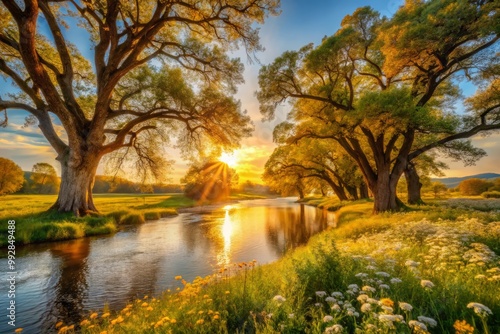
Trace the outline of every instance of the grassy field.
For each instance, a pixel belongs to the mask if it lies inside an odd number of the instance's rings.
[[[194,206],[195,202],[179,194],[155,195],[117,194],[98,194],[94,196],[94,202],[102,215],[77,218],[70,214],[50,213],[46,212],[56,200],[57,195],[13,195],[3,196],[0,202],[0,219],[2,223],[0,227],[0,247],[7,246],[7,220],[16,220],[16,245],[39,242],[72,239],[92,235],[113,233],[117,228],[119,224],[133,224],[142,223],[150,219],[157,219],[170,215],[176,215],[176,208]]]
[[[179,277],[177,291],[166,291],[162,296],[148,296],[132,301],[120,312],[110,312],[106,309],[90,313],[80,324],[58,324],[59,332],[71,332],[75,329],[87,333],[459,333],[500,333],[500,200],[455,199],[409,209],[405,212],[372,216],[372,203],[364,201],[340,205],[337,217],[338,226],[313,237],[307,245],[297,249],[277,262],[261,267],[252,261],[233,265],[213,275],[188,282]]]

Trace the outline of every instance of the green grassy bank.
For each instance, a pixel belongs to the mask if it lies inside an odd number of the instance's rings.
[[[213,275],[187,282],[178,277],[178,291],[166,291],[162,296],[145,296],[131,302],[120,312],[110,312],[106,309],[90,313],[78,324],[58,324],[59,332],[109,333],[500,333],[500,319],[500,204],[499,200],[454,200],[449,202],[412,208],[402,213],[371,215],[372,203],[360,202],[342,206],[337,213],[337,226],[313,237],[307,246],[299,248],[272,264],[260,266],[252,262],[235,264]]]
[[[177,214],[176,208],[193,206],[195,202],[180,194],[154,195],[114,194],[98,194],[94,196],[94,201],[101,215],[77,218],[70,214],[63,214],[55,212],[46,212],[56,200],[56,195],[10,195],[1,197],[0,208],[0,247],[7,246],[7,220],[16,220],[16,229],[15,236],[17,245],[40,242],[73,239],[93,235],[113,233],[120,224],[135,224],[171,215]]]

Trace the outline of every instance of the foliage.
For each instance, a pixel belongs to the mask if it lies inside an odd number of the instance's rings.
[[[61,165],[61,192],[53,209],[82,215],[97,210],[92,200],[91,186],[99,162],[104,156],[113,170],[133,171],[142,184],[163,177],[170,164],[163,145],[174,143],[189,157],[195,148],[203,152],[211,146],[236,147],[241,138],[251,135],[251,120],[232,96],[242,81],[243,66],[239,59],[232,59],[225,53],[242,46],[250,57],[261,50],[256,24],[262,23],[267,16],[278,14],[279,0],[198,1],[155,1],[151,0],[127,1],[27,1],[23,4],[8,0],[2,0],[0,11],[0,75],[15,87],[11,94],[2,91],[0,109],[5,111],[5,119],[0,120],[0,125],[7,126],[7,113],[22,110],[29,113],[27,125],[37,125],[57,154]],[[81,46],[71,43],[70,38],[74,38],[70,31],[89,40],[90,45],[82,46],[93,53],[88,60],[82,53]],[[64,134],[55,130],[53,119],[61,124]]]
[[[486,191],[481,194],[482,197],[487,198],[500,198],[500,192],[498,191]]]
[[[202,164],[193,164],[189,169],[181,182],[185,183],[184,190],[185,195],[189,198],[194,199],[200,202],[226,200],[228,199],[232,189],[236,187],[238,183],[238,176],[233,168],[232,170],[226,163],[210,161]]]
[[[462,195],[471,196],[481,195],[482,193],[487,191],[492,185],[492,183],[486,180],[476,178],[472,178],[460,182],[458,186],[459,190]]]
[[[297,51],[287,51],[262,68],[259,75],[260,90],[257,94],[261,111],[265,118],[272,119],[277,106],[288,99],[293,105],[285,133],[290,143],[310,138],[337,142],[338,146],[356,162],[374,197],[374,212],[397,210],[402,207],[396,196],[396,184],[405,170],[413,160],[432,149],[438,148],[450,156],[458,157],[467,164],[471,164],[484,155],[484,151],[473,147],[467,139],[475,134],[500,128],[498,90],[498,57],[494,56],[498,49],[498,7],[492,2],[457,2],[452,0],[436,1],[408,1],[390,18],[385,18],[369,7],[358,8],[353,14],[345,17],[340,28],[334,35],[324,38],[319,46],[307,45]],[[468,112],[465,116],[455,112],[453,103],[459,96],[458,83],[473,80],[485,89],[467,100]]]
[[[33,166],[31,176],[30,174],[30,179],[32,182],[33,191],[40,194],[53,194],[57,192],[59,185],[59,179],[53,166],[47,163],[38,163]]]
[[[8,159],[0,157],[0,196],[16,192],[23,186],[24,178],[24,174],[21,168],[16,164],[12,161]]]

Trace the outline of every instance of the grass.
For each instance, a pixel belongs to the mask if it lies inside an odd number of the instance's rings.
[[[176,208],[192,206],[195,202],[180,194],[158,195],[112,194],[96,194],[93,199],[100,212],[100,216],[90,216],[79,218],[75,217],[71,214],[65,214],[54,212],[46,212],[56,200],[57,195],[13,195],[3,196],[0,205],[0,221],[16,220],[16,245],[50,241],[73,239],[87,236],[114,233],[120,224],[138,224],[143,223],[147,220],[152,220],[177,214]],[[8,244],[7,224],[1,224],[0,229],[0,247],[4,247]]]
[[[463,205],[433,203],[400,213],[371,215],[372,205],[368,202],[342,206],[338,213],[337,227],[314,236],[306,246],[296,249],[277,262],[257,267],[253,261],[231,265],[210,276],[187,282],[178,277],[178,288],[173,291],[166,291],[160,296],[147,296],[130,302],[122,311],[112,312],[106,309],[91,313],[78,324],[58,324],[59,332],[70,332],[76,329],[85,333],[239,333],[500,333],[500,271],[498,251],[500,236],[500,201],[486,205],[489,210],[473,210],[477,204],[464,201]]]

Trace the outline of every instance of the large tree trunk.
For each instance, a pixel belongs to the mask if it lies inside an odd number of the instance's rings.
[[[56,202],[50,209],[62,212],[72,212],[77,216],[84,216],[92,212],[97,212],[92,196],[92,190],[94,183],[95,175],[100,158],[97,154],[85,154],[83,159],[78,163],[71,159],[69,154],[58,159],[61,164],[61,182],[58,197]]]
[[[363,199],[369,198],[369,193],[368,188],[366,184],[367,183],[362,183],[359,187],[359,196],[362,200]]]
[[[409,163],[406,168],[404,172],[406,180],[407,185],[408,199],[408,204],[423,204],[423,201],[421,197],[421,193],[422,183],[420,182],[420,178],[413,163]]]
[[[374,195],[374,213],[389,211],[396,211],[400,210],[402,206],[402,202],[397,198],[396,185],[397,187],[397,180],[395,180],[395,175],[391,175],[388,171],[381,170],[383,171],[379,171],[376,182],[371,189]]]

